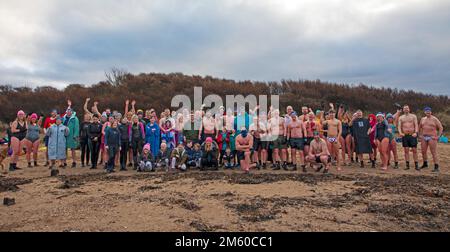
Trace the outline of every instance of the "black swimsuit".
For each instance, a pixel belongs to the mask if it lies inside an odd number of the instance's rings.
[[[18,122],[17,121],[17,125],[16,129],[20,131],[19,132],[13,133],[12,136],[18,138],[21,142],[24,138],[25,139],[27,132],[26,124],[25,122],[23,126]]]
[[[348,123],[343,123],[342,126],[342,136],[345,140],[346,138],[350,133],[350,128]]]

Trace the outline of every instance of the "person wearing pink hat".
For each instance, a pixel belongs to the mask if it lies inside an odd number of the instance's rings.
[[[155,167],[154,163],[155,161],[151,151],[151,147],[148,143],[144,145],[142,152],[139,157],[139,165],[137,169],[137,172],[153,172],[155,171]]]
[[[201,166],[201,170],[204,170],[208,168],[212,168],[215,170],[219,169],[218,168],[218,159],[217,161],[218,153],[218,148],[217,144],[213,141],[212,137],[207,137],[202,145],[202,151]]]
[[[17,162],[21,151],[24,144],[24,140],[26,136],[28,127],[25,114],[24,111],[20,110],[21,111],[18,111],[16,120],[11,124],[11,131],[12,135],[11,140],[11,148],[13,152],[11,159],[9,170],[12,171],[19,170],[21,169],[17,167]]]
[[[33,157],[34,165],[36,168],[38,166],[37,161],[38,157],[38,153],[40,141],[41,124],[42,118],[41,119],[40,117],[38,121],[38,116],[35,112],[30,116],[30,120],[28,124],[28,127],[26,136],[24,140],[24,143],[26,147],[27,152],[26,153],[26,158],[28,163],[28,167],[31,167],[31,153],[33,153]]]

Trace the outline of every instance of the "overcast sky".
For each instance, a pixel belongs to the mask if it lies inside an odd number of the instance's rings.
[[[123,68],[132,73],[151,72],[179,72],[243,80],[278,81],[282,79],[319,79],[333,82],[353,84],[358,83],[450,95],[450,0],[444,0],[228,0],[199,0],[195,1],[185,0],[126,0],[0,0],[0,83],[18,85],[50,85],[61,87],[71,83],[92,84],[104,80],[104,71],[114,67]]]

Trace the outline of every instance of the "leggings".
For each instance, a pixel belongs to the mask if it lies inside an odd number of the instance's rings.
[[[108,146],[108,155],[109,159],[107,165],[108,170],[112,171],[114,169],[115,163],[115,158],[119,150],[119,146]]]
[[[120,164],[121,168],[125,168],[127,163],[127,159],[129,150],[129,142],[125,141],[122,141],[121,145],[120,158]]]
[[[11,139],[11,148],[13,152],[11,159],[11,163],[16,164],[20,155],[20,153],[22,150],[24,143],[25,139],[21,140],[20,140],[16,137],[13,136]]]
[[[90,152],[88,141],[89,140],[83,140],[85,141],[80,141],[81,155],[81,163],[84,164],[89,164]]]
[[[93,141],[90,139],[89,138],[88,145],[89,143],[89,148],[91,155],[91,164],[93,167],[97,167],[98,160],[100,147],[100,142],[98,141]]]
[[[138,154],[140,154],[142,150],[143,145],[143,141],[141,140],[132,140],[131,145],[132,150],[133,154],[133,162],[135,167],[139,166],[138,165],[138,160],[137,162],[138,156]]]
[[[23,142],[26,147],[26,156],[27,162],[31,162],[31,153],[33,153],[33,160],[36,161],[37,161],[38,152],[40,143],[40,141],[39,139],[33,142],[27,139],[24,139]]]

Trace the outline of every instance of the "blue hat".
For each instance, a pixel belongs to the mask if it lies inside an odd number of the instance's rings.
[[[390,113],[389,112],[386,116],[386,119],[389,119],[394,118],[392,114]]]
[[[424,110],[426,112],[430,112],[433,110],[429,107],[425,107]]]

